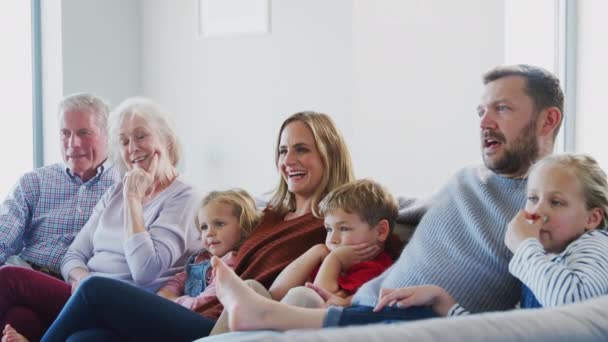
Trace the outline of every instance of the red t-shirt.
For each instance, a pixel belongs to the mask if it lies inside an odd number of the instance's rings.
[[[339,287],[350,295],[354,294],[363,284],[381,274],[392,265],[393,261],[385,251],[382,251],[375,259],[359,263],[351,267],[348,271],[343,273],[339,276],[337,281]],[[314,280],[320,268],[320,265],[315,268],[311,274],[311,279]]]

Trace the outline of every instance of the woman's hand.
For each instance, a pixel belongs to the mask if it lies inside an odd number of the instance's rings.
[[[135,200],[143,203],[146,197],[151,194],[159,161],[159,156],[157,152],[154,152],[150,165],[147,171],[141,168],[137,163],[134,168],[125,173],[124,178],[123,196],[127,199]]]
[[[442,288],[434,285],[419,286],[394,289],[381,289],[378,303],[374,309],[375,312],[381,311],[385,306],[395,306],[401,308],[405,308],[415,306],[431,306],[434,312],[441,316],[446,316],[448,312],[456,303],[452,296]]]
[[[529,238],[534,238],[538,239],[540,235],[540,230],[547,218],[539,215],[527,213],[527,212],[521,209],[508,225],[505,237],[505,244],[511,252],[515,253],[520,244],[525,240]]]
[[[90,272],[89,271],[85,269],[80,267],[75,267],[77,268],[74,268],[68,272],[68,280],[71,286],[71,294],[73,294],[77,289],[81,282],[90,276]]]

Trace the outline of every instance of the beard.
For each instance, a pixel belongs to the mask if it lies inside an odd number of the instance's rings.
[[[539,148],[536,136],[536,120],[531,120],[523,129],[510,147],[505,146],[502,157],[498,159],[494,160],[483,155],[484,164],[489,169],[498,174],[515,175],[521,175],[525,174],[533,163],[538,159],[539,153]],[[490,131],[484,131],[482,137],[492,137],[506,144],[506,139],[501,133]]]

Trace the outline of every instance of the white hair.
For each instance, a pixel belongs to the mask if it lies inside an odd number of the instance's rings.
[[[150,99],[141,97],[133,97],[125,100],[110,113],[109,125],[110,137],[110,151],[116,165],[124,172],[127,169],[125,163],[121,156],[120,131],[122,125],[125,120],[135,115],[150,123],[154,123],[154,127],[158,128],[158,133],[167,144],[169,160],[175,168],[181,159],[181,146],[178,139],[169,113],[163,111],[159,105]]]
[[[100,128],[103,133],[107,135],[108,129],[109,106],[102,98],[88,93],[76,93],[67,96],[61,101],[58,107],[58,116],[59,122],[62,122],[64,118],[65,112],[76,110],[87,112],[93,115],[98,119],[95,120],[98,128]]]

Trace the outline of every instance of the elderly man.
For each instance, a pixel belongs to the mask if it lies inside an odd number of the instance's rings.
[[[22,264],[55,276],[60,277],[58,273],[61,261],[67,249],[76,235],[89,218],[95,205],[109,186],[116,180],[117,175],[107,161],[107,128],[108,106],[99,98],[89,94],[76,94],[64,98],[59,106],[60,139],[62,143],[61,149],[64,162],[41,167],[23,175],[0,206],[0,263]]]

